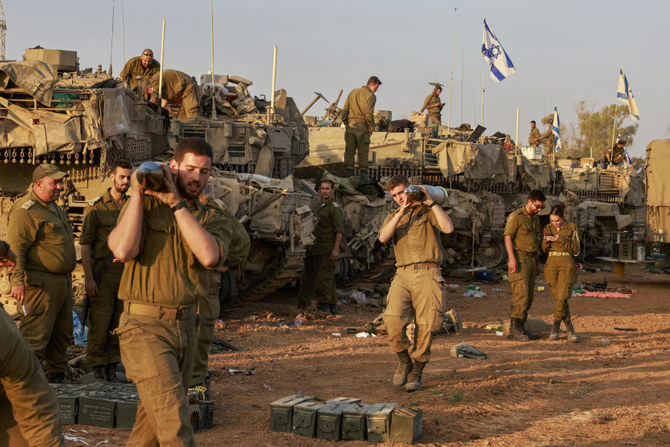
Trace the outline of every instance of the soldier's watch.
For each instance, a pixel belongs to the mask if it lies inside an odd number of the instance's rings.
[[[173,213],[183,208],[187,208],[188,207],[188,203],[183,199],[181,199],[177,204],[170,208],[170,209]]]

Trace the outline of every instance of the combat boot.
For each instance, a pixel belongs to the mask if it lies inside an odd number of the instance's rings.
[[[553,323],[553,325],[549,335],[549,340],[555,341],[559,340],[559,336],[561,321],[556,321],[556,319]]]
[[[105,382],[107,381],[106,372],[106,367],[104,366],[93,366],[92,368],[96,381],[100,381]]]
[[[576,343],[579,342],[579,339],[575,332],[574,328],[572,324],[571,320],[566,320],[564,321],[567,333],[567,337],[568,341],[572,343]]]
[[[397,369],[394,374],[392,382],[394,386],[401,387],[406,383],[409,374],[413,368],[413,364],[407,350],[397,353],[399,362]]]
[[[529,337],[525,334],[523,329],[521,320],[517,318],[511,318],[510,322],[510,326],[509,333],[507,337],[508,339],[520,341],[528,341]]]
[[[116,375],[117,367],[118,363],[111,363],[106,366],[105,371],[107,382],[112,383],[117,383],[119,382]]]
[[[412,372],[408,375],[407,381],[405,385],[405,391],[410,392],[416,391],[422,389],[422,371],[426,364],[425,362],[420,362],[416,361],[414,365]]]
[[[536,340],[540,339],[540,335],[536,333],[532,332],[529,331],[525,329],[525,321],[520,321],[520,327],[523,333],[527,336],[529,340]]]

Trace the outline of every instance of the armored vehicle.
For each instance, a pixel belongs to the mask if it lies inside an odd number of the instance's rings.
[[[668,172],[670,172],[670,139],[650,141],[646,149],[646,163],[645,167],[646,189],[645,203],[646,209],[646,221],[647,229],[646,238],[652,249],[664,253],[666,267],[670,262],[670,180],[668,180]]]

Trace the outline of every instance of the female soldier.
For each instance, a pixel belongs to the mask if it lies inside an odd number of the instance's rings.
[[[568,302],[572,292],[572,286],[576,281],[576,272],[573,257],[579,254],[580,246],[576,224],[564,221],[564,205],[558,203],[550,210],[550,224],[546,225],[543,231],[544,237],[541,245],[542,251],[549,253],[544,270],[545,280],[550,289],[555,300],[554,322],[549,336],[549,340],[559,340],[560,323],[564,320],[568,342],[578,342],[579,340],[574,330],[571,320]]]

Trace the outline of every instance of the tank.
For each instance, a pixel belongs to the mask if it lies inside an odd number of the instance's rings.
[[[645,205],[646,211],[646,240],[650,247],[650,252],[664,255],[664,266],[670,265],[670,186],[667,175],[670,170],[670,139],[652,140],[647,146],[645,171],[646,187]]]

